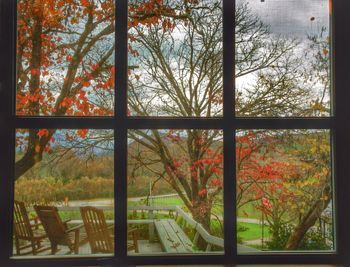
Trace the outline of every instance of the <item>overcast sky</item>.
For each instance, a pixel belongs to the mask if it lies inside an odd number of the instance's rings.
[[[321,27],[328,27],[329,23],[329,0],[237,0],[237,3],[248,2],[254,13],[258,15],[265,23],[270,25],[273,32],[280,34],[289,34],[296,35],[300,37],[307,34],[318,33],[320,32]]]

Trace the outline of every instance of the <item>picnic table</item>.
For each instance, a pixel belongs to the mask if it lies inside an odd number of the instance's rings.
[[[163,219],[155,221],[155,227],[158,233],[159,239],[164,250],[169,253],[186,253],[193,252],[193,244],[192,242],[176,222],[175,220],[171,219]]]

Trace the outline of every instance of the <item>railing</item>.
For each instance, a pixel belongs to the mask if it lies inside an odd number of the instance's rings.
[[[154,222],[156,221],[154,211],[167,212],[172,212],[176,220],[180,215],[183,219],[183,224],[180,226],[184,227],[188,224],[190,226],[195,230],[195,234],[192,242],[196,246],[200,236],[204,239],[207,244],[206,251],[210,251],[213,245],[222,248],[224,247],[224,240],[221,238],[212,235],[207,232],[201,224],[196,221],[187,213],[178,206],[129,206],[127,211],[148,211],[147,219],[128,219],[127,224],[144,224],[148,225],[149,231],[149,237],[150,241],[155,240],[155,229]],[[256,254],[259,250],[237,244],[237,248],[239,252]],[[57,206],[60,211],[75,211],[79,210],[79,206]],[[108,205],[92,205],[95,207],[104,210],[112,210],[114,206]],[[75,224],[81,224],[83,220],[72,220],[68,223]],[[107,220],[107,223],[114,223],[114,220]],[[35,210],[31,207],[28,207],[28,211],[32,211]]]
[[[192,241],[195,246],[197,245],[200,235],[204,239],[207,244],[206,251],[211,251],[213,245],[223,248],[224,246],[224,240],[221,238],[212,235],[207,232],[201,224],[196,221],[188,214],[179,207],[177,206],[132,206],[127,208],[130,211],[148,211],[148,221],[153,223],[154,219],[154,211],[169,211],[175,213],[175,218],[182,217],[184,223],[183,223],[182,227],[185,227],[187,225],[191,226],[196,232],[194,237]],[[149,225],[150,239],[153,238],[153,234],[154,230],[151,228],[155,225]],[[138,220],[128,220],[128,223],[137,223]]]
[[[207,232],[201,224],[197,222],[188,214],[178,206],[129,206],[127,211],[147,211],[148,213],[147,219],[134,219],[128,220],[128,224],[148,224],[149,230],[149,237],[150,241],[155,240],[155,232],[154,225],[155,217],[154,211],[172,212],[176,219],[180,216],[183,220],[182,228],[188,225],[194,229],[195,233],[194,237],[192,241],[195,246],[197,245],[200,236],[204,239],[207,244],[206,251],[211,251],[213,245],[222,248],[224,247],[224,240],[221,238],[212,235]],[[59,211],[75,211],[80,208],[76,206],[58,206]],[[93,206],[103,210],[111,210],[114,208],[111,206]],[[70,223],[73,224],[77,224],[83,222],[80,220],[71,220]],[[107,223],[112,223],[113,221],[107,219]]]
[[[143,206],[143,202],[145,205],[154,206],[163,205],[169,201],[170,200],[175,200],[179,199],[179,195],[176,193],[172,194],[169,194],[152,196],[148,196],[140,198],[140,201],[138,201],[142,203]]]

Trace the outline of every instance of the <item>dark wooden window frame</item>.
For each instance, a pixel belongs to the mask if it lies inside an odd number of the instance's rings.
[[[236,118],[234,112],[234,35],[234,12],[235,0],[223,0],[223,42],[224,116],[220,118],[153,118],[127,117],[127,0],[116,0],[116,53],[115,62],[117,70],[116,75],[116,116],[112,118],[54,117],[16,117],[15,112],[15,84],[16,0],[0,0],[0,266],[82,266],[86,265],[131,266],[142,264],[275,264],[341,264],[350,267],[350,170],[349,166],[350,154],[350,52],[350,0],[333,0],[332,44],[333,48],[333,113],[332,117],[316,118]],[[90,128],[115,130],[115,198],[116,241],[115,256],[107,258],[89,257],[54,259],[33,259],[29,260],[11,259],[12,249],[12,227],[14,174],[15,128]],[[332,134],[334,171],[336,234],[336,253],[271,253],[263,255],[237,255],[236,251],[235,168],[234,160],[235,156],[234,130],[239,129],[330,129]],[[222,129],[224,134],[224,221],[225,255],[139,256],[127,256],[127,192],[126,176],[127,172],[127,129],[150,129],[152,128],[163,128],[180,129],[189,128]]]

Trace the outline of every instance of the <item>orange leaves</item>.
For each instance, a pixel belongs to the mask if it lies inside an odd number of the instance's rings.
[[[90,2],[87,0],[80,0],[81,5],[85,7],[89,7],[90,6]]]
[[[85,99],[86,92],[82,90],[80,90],[78,98],[79,97],[81,99],[85,100],[86,98]]]
[[[36,153],[40,153],[41,149],[40,145],[35,145],[35,151]]]
[[[61,103],[60,106],[66,108],[68,108],[72,106],[73,102],[73,100],[71,98],[67,97],[65,97]]]
[[[90,86],[90,82],[88,81],[83,81],[82,84],[84,87],[89,87]]]
[[[167,32],[166,31],[174,29],[176,25],[175,22],[170,22],[172,21],[168,18],[167,18],[163,20],[162,24],[163,32]]]
[[[88,129],[81,129],[77,130],[77,132],[78,136],[84,139],[85,139],[88,133]]]

